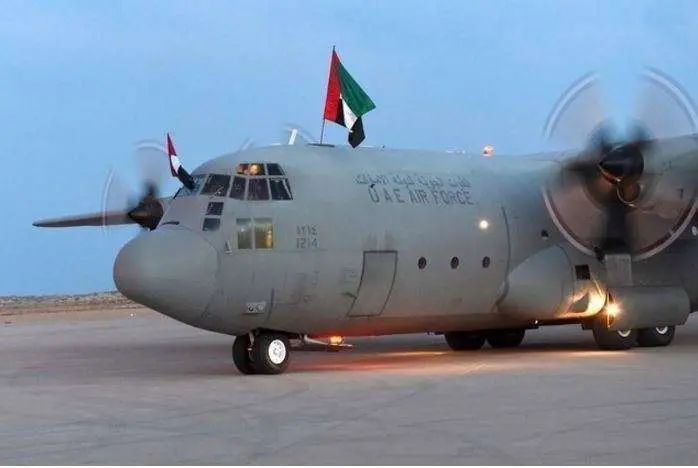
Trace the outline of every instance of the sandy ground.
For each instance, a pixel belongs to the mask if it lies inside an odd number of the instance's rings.
[[[243,376],[237,373],[230,360],[231,338],[194,329],[144,309],[108,310],[3,316],[0,325],[0,464],[608,464],[695,464],[698,458],[698,320],[693,316],[670,348],[607,352],[597,351],[590,334],[573,325],[530,331],[522,347],[514,351],[485,349],[472,353],[451,353],[439,336],[414,335],[354,340],[355,350],[341,353],[295,352],[289,372],[279,376]]]

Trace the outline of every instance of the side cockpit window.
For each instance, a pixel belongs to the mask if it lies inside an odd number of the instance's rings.
[[[204,174],[199,174],[195,175],[192,175],[193,181],[194,179],[195,186],[193,190],[189,190],[187,187],[183,186],[176,192],[174,198],[181,197],[190,196],[198,194],[205,176]]]
[[[200,195],[220,196],[221,197],[226,196],[229,188],[230,182],[231,177],[229,175],[217,174],[210,174],[207,178]]]
[[[236,169],[236,174],[233,184],[233,189],[230,196],[234,198],[254,201],[277,200],[293,200],[292,193],[288,179],[280,164],[274,163],[240,163]],[[247,186],[247,191],[245,195],[245,183]],[[236,180],[239,188],[236,191]]]

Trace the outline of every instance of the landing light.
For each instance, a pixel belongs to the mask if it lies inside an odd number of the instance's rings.
[[[618,304],[614,303],[611,303],[606,306],[606,314],[611,318],[615,318],[620,312],[620,308]]]
[[[341,345],[342,344],[344,340],[342,336],[331,336],[329,339],[329,344],[335,346]]]
[[[590,294],[590,298],[587,310],[591,312],[597,313],[601,311],[604,307],[606,305],[607,299],[605,295],[600,293],[594,293]]]
[[[488,221],[483,219],[484,220],[480,220],[478,224],[479,229],[483,230],[487,230],[489,226],[489,222]]]

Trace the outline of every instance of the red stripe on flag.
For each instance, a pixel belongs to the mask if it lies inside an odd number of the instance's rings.
[[[173,177],[177,177],[177,172],[175,169],[173,162],[173,156],[176,156],[176,153],[174,145],[172,141],[169,133],[167,133],[167,145],[168,157],[171,173]]]
[[[172,141],[169,133],[167,133],[167,145],[168,155],[176,155],[176,152]]]
[[[339,59],[337,53],[333,50],[332,55],[327,90],[327,94],[324,113],[324,118],[328,120],[336,122],[339,109],[341,88],[340,82],[337,70],[339,63]]]

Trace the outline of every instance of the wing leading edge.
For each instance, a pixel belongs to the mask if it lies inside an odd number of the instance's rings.
[[[136,224],[128,215],[128,211],[112,211],[114,212],[94,213],[65,217],[44,219],[33,222],[33,226],[40,227],[68,227],[91,226],[120,225],[131,224]]]

